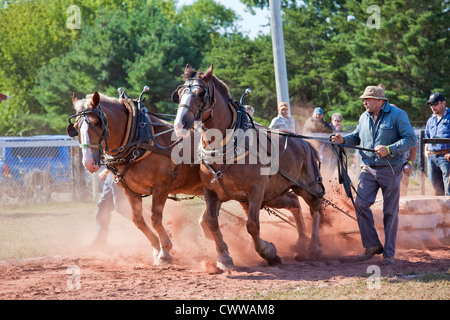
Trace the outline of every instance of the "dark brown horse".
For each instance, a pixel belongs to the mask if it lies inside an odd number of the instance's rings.
[[[314,259],[321,255],[321,248],[319,233],[319,225],[323,209],[321,201],[324,191],[320,176],[318,155],[315,149],[305,140],[253,128],[249,124],[238,105],[232,100],[227,86],[213,74],[213,65],[204,73],[193,69],[187,64],[183,77],[186,82],[173,93],[172,99],[179,104],[174,126],[177,136],[186,137],[196,121],[200,122],[204,130],[202,137],[202,163],[200,169],[200,174],[204,187],[204,194],[207,206],[204,219],[215,241],[218,254],[217,265],[221,268],[232,268],[233,262],[219,228],[218,217],[221,203],[230,200],[238,200],[247,210],[247,230],[253,239],[256,251],[272,266],[281,262],[274,245],[260,238],[259,212],[263,206],[286,207],[286,201],[294,201],[290,190],[303,198],[309,206],[313,221],[313,228],[309,249]],[[236,145],[235,140],[230,141],[233,133],[239,131],[247,137],[241,145]],[[304,233],[304,227],[298,215],[296,220],[300,238]],[[230,155],[222,156],[227,150],[233,150]]]
[[[164,148],[174,144],[169,123],[150,115],[149,119],[152,126],[152,135],[154,140],[148,139],[140,144],[146,153],[142,154],[135,147],[129,156],[117,157],[127,151],[127,144],[133,147],[139,144],[128,144],[130,133],[130,109],[126,107],[123,99],[110,98],[96,92],[85,99],[78,100],[74,93],[73,104],[77,114],[71,117],[76,122],[68,127],[68,133],[72,136],[79,134],[83,157],[83,164],[91,173],[99,170],[102,157],[104,162],[109,163],[109,168],[116,173],[116,178],[118,182],[124,189],[132,209],[132,219],[134,223],[145,235],[150,241],[154,249],[154,264],[166,264],[172,261],[169,251],[172,245],[162,223],[162,215],[166,200],[169,194],[176,194],[199,195],[203,194],[202,185],[199,175],[199,165],[194,165],[182,163],[176,165],[171,158],[171,150],[176,148]],[[151,219],[152,225],[158,236],[153,233],[143,218],[142,195],[152,195]]]

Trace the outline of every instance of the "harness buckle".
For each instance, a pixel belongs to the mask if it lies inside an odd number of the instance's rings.
[[[222,175],[222,171],[218,170],[220,171],[216,171],[218,172],[214,173],[214,177],[211,181],[211,183],[214,183],[219,177],[220,179]]]

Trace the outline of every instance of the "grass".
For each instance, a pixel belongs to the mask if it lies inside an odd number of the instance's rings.
[[[47,255],[64,254],[68,249],[72,249],[84,242],[83,235],[90,232],[94,235],[95,229],[95,203],[91,202],[85,203],[55,203],[9,206],[0,208],[0,260],[27,258]]]
[[[378,285],[369,285],[368,280],[362,277],[339,283],[318,283],[314,285],[308,285],[288,288],[267,292],[258,292],[249,296],[239,297],[236,299],[261,300],[448,300],[450,295],[450,272],[442,272],[432,273],[421,275],[410,275],[391,277],[383,277]]]

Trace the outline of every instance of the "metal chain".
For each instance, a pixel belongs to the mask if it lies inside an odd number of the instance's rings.
[[[330,206],[344,214],[354,220],[357,221],[356,218],[352,216],[348,213],[342,209],[337,206],[337,205],[333,203],[329,200],[328,199],[322,198],[322,201],[326,203],[325,204]]]

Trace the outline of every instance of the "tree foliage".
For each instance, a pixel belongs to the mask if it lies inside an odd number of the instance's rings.
[[[211,0],[199,0],[192,4],[177,9],[175,0],[113,0],[99,1],[49,0],[44,5],[39,1],[27,1],[11,4],[0,10],[0,92],[10,95],[9,101],[0,104],[0,135],[22,135],[63,133],[68,115],[72,113],[71,96],[74,91],[80,96],[97,91],[117,97],[117,87],[123,87],[130,96],[137,96],[145,84],[152,88],[146,102],[152,111],[174,113],[174,106],[169,99],[171,93],[181,81],[181,75],[187,62],[198,69],[206,70],[213,61],[215,73],[229,85],[233,97],[237,100],[247,87],[252,89],[252,94],[246,102],[255,107],[257,116],[269,119],[276,114],[276,93],[271,36],[262,34],[252,40],[237,29],[237,13]],[[412,120],[423,124],[430,115],[425,103],[430,93],[438,90],[450,96],[450,83],[448,66],[449,50],[449,0],[438,1],[400,0],[383,1],[353,0],[282,0],[284,34],[291,104],[302,107],[322,105],[329,117],[333,112],[342,112],[346,121],[357,121],[362,109],[358,97],[367,85],[383,83],[389,100],[406,110]],[[72,13],[67,10],[74,5],[80,9],[80,29],[68,28]],[[241,0],[249,9],[269,7],[269,0]],[[379,23],[378,28],[371,25],[375,18]],[[378,8],[379,15],[374,14],[372,8]]]

